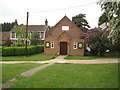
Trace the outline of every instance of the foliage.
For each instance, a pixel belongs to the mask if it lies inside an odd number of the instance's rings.
[[[39,71],[33,75],[25,78],[21,78],[10,87],[11,88],[62,88],[60,87],[65,88],[118,88],[118,64],[85,64],[55,64]]]
[[[80,36],[85,39],[85,40],[88,44],[91,49],[91,53],[94,55],[98,55],[103,56],[104,52],[108,49],[109,49],[110,42],[107,38],[107,37],[109,33],[109,31],[103,30],[103,31],[99,28],[94,28],[89,30],[88,29],[87,33],[83,34],[85,35]]]
[[[52,26],[48,26],[49,29],[52,29],[54,27]]]
[[[21,26],[17,26],[12,32],[15,32],[18,39],[17,38],[17,42],[16,45],[13,46],[24,46],[25,45],[24,41],[25,43],[26,33],[23,29],[25,29],[27,27],[23,25],[19,25]]]
[[[18,56],[25,55],[25,47],[21,47],[23,46],[19,47],[3,47],[2,50],[2,56]],[[38,45],[36,46],[28,46],[28,50],[26,51],[28,51],[28,55],[30,55],[42,52],[44,51],[44,47],[43,49],[44,46],[42,45]]]
[[[72,16],[72,20],[83,32],[87,32],[88,28],[90,28],[90,27],[86,19],[84,18],[86,18],[85,14],[81,14],[77,15],[73,17]]]
[[[30,69],[40,66],[42,64],[38,64],[34,63],[35,64],[31,63],[24,63],[20,64],[2,64],[2,75],[3,75],[2,79],[2,83],[4,83],[10,80],[11,79],[15,78],[23,72]]]
[[[105,0],[101,0],[97,3],[99,3],[100,6],[101,4],[102,11],[103,9],[105,13],[107,13],[108,18],[110,25],[110,30],[111,30],[109,34],[108,38],[110,38],[113,44],[120,44],[119,42],[120,36],[120,1],[114,2],[106,2]]]
[[[31,45],[36,45],[40,44],[41,40],[40,36],[38,32],[34,31],[35,32],[32,32],[30,40],[31,40]]]
[[[14,24],[15,23],[10,23],[6,22],[8,23],[3,23],[2,26],[2,32],[8,32],[13,28]]]
[[[108,21],[107,13],[105,11],[99,18],[98,26],[99,25],[100,25],[107,21]]]

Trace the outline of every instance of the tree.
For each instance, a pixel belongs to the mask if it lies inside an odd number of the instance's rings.
[[[34,31],[35,32],[32,32],[30,40],[31,40],[31,45],[35,45],[40,44],[41,40],[39,33]]]
[[[115,44],[119,44],[120,34],[120,1],[116,2],[105,2],[105,0],[101,0],[97,3],[100,5],[101,5],[102,11],[103,9],[105,13],[106,11],[110,25],[110,28],[111,30],[109,34],[108,38],[111,39],[112,43]]]
[[[3,23],[2,26],[2,32],[7,32],[11,30],[13,28],[14,24],[15,23]]]
[[[94,55],[96,55],[103,56],[106,50],[109,49],[110,44],[111,45],[109,40],[106,38],[109,34],[109,31],[103,30],[100,29],[102,28],[95,28],[88,30],[87,33],[85,33],[81,36],[84,40],[85,38],[86,43],[88,43],[88,44],[91,49],[91,53]]]
[[[19,25],[21,26],[17,26],[12,32],[15,32],[16,34],[17,39],[18,37],[16,45],[19,46],[24,46],[25,45],[26,33],[23,29],[25,29],[27,27],[23,25]]]
[[[107,13],[105,11],[99,18],[98,26],[99,25],[100,25],[107,21],[108,21]]]
[[[72,16],[72,20],[83,32],[87,32],[88,28],[90,28],[90,26],[88,24],[87,20],[84,18],[86,18],[85,14],[81,14],[74,16],[73,18]]]

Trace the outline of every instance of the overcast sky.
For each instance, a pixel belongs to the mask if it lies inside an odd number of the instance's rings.
[[[48,23],[50,26],[54,26],[60,19],[66,15],[68,18],[72,19],[72,17],[81,13],[86,14],[86,18],[88,22],[92,29],[93,28],[97,26],[98,26],[98,19],[99,17],[102,13],[100,6],[96,4],[97,0],[0,0],[0,23],[7,22],[14,22],[16,18],[18,20],[18,24],[22,24],[20,23],[26,24],[26,13],[28,10],[29,14],[29,25],[44,25],[45,23],[45,19],[48,19]],[[47,12],[42,12],[45,11]]]

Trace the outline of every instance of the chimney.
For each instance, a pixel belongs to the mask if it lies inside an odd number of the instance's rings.
[[[14,27],[18,26],[17,19],[16,20],[15,18]]]
[[[45,23],[45,25],[48,25],[48,22],[46,18]]]

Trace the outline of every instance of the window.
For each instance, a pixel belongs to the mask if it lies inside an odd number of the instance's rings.
[[[51,48],[54,48],[54,42],[51,42]]]
[[[16,34],[16,38],[20,38],[20,35],[19,37],[20,34]]]
[[[50,42],[46,42],[45,45],[46,48],[50,48]]]
[[[77,49],[77,42],[74,42],[73,47],[73,49]]]
[[[78,48],[81,49],[83,48],[83,43],[81,42],[78,43]]]
[[[44,37],[44,32],[41,32],[41,39],[45,38]]]
[[[12,38],[15,38],[15,34],[16,36],[15,32],[12,32]]]
[[[62,30],[68,31],[69,30],[69,26],[62,26]]]
[[[28,37],[31,38],[31,32],[28,32]]]

